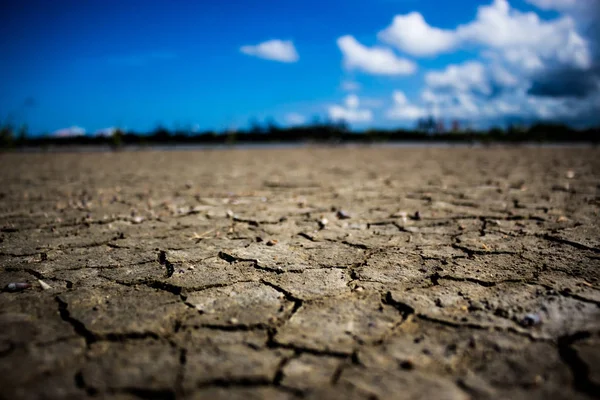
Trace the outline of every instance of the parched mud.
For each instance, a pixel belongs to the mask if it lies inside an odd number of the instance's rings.
[[[561,399],[587,399],[600,395],[600,151],[595,149],[535,148],[303,148],[280,150],[235,150],[66,154],[1,154],[0,188],[0,302],[0,399],[52,398],[226,398]],[[28,283],[30,288],[13,287],[9,283]]]

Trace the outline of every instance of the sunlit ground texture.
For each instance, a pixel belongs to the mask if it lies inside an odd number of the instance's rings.
[[[33,154],[0,154],[0,209],[0,397],[9,399],[152,398],[214,398],[587,399],[600,394],[600,150],[592,148],[367,148],[307,148]]]

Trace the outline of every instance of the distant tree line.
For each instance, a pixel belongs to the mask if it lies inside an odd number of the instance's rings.
[[[49,135],[33,136],[27,134],[27,127],[23,126],[17,129],[7,125],[0,127],[0,149],[31,147],[72,146],[91,146],[96,145],[109,146],[116,149],[125,146],[192,144],[210,145],[288,143],[365,143],[388,142],[438,142],[461,143],[496,143],[551,142],[561,143],[572,142],[592,143],[596,144],[600,142],[600,127],[577,130],[563,124],[553,123],[536,123],[527,127],[519,126],[510,126],[506,129],[494,128],[485,131],[468,129],[459,131],[457,122],[452,122],[452,131],[446,131],[441,123],[430,118],[417,121],[415,129],[371,129],[359,132],[352,131],[346,122],[316,121],[309,125],[283,128],[271,122],[264,127],[254,123],[246,130],[192,132],[188,130],[179,129],[171,131],[164,127],[159,126],[154,131],[145,133],[117,129],[109,136],[93,136],[87,135],[64,137],[57,137]]]

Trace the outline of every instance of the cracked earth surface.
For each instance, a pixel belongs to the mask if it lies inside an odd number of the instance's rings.
[[[588,148],[300,148],[280,150],[210,150],[206,151],[37,154],[0,154],[0,286],[29,282],[29,289],[0,292],[0,399],[57,398],[234,398],[563,399],[587,399],[600,395],[600,150]]]

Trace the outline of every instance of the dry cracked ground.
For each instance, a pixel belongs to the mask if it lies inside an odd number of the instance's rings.
[[[129,151],[115,153],[1,154],[0,212],[0,399],[152,398],[216,399],[220,398],[477,399],[585,399],[600,396],[600,150],[592,148],[304,148],[271,150]]]

